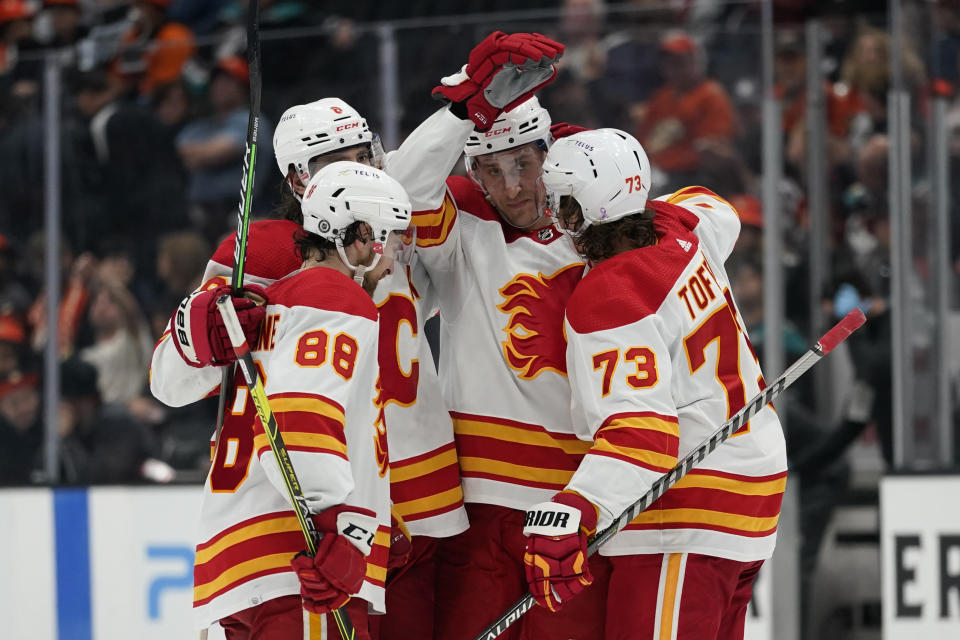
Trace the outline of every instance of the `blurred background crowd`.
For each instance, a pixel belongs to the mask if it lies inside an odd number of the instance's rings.
[[[40,354],[48,340],[56,339],[61,359],[60,481],[65,483],[199,481],[205,473],[216,401],[179,409],[161,406],[149,395],[147,375],[152,348],[178,301],[197,285],[214,247],[235,227],[247,122],[248,80],[244,0],[0,0],[0,443],[0,485],[44,482]],[[416,0],[411,2],[260,0],[263,43],[262,112],[254,214],[266,218],[279,200],[279,179],[270,148],[273,124],[289,105],[337,95],[359,110],[390,149],[436,108],[429,90],[491,30],[543,32],[568,46],[557,79],[540,97],[556,122],[623,128],[637,135],[652,161],[656,196],[693,183],[710,187],[740,211],[744,230],[726,269],[754,344],[763,349],[762,107],[760,3],[752,0],[638,0],[616,5],[599,0],[527,0],[521,7],[505,0]],[[825,328],[857,306],[871,319],[849,344],[852,390],[827,420],[811,377],[785,409],[792,469],[800,478],[805,519],[803,563],[813,563],[829,513],[850,481],[849,447],[872,447],[881,466],[893,467],[890,293],[892,222],[888,191],[891,150],[887,99],[893,65],[887,3],[864,0],[776,0],[773,72],[782,123],[783,176],[777,190],[784,234],[785,359],[792,363]],[[952,212],[960,199],[960,3],[956,0],[905,2],[902,70],[910,101],[909,157],[915,165],[909,198],[920,220],[932,209],[927,153],[932,136],[946,136]],[[50,55],[56,56],[61,92],[61,301],[58,327],[48,327],[44,313],[44,71]],[[819,293],[819,314],[810,314],[808,98],[811,80],[822,87],[827,219],[825,256],[829,276]],[[954,215],[949,245],[951,312],[955,317],[960,277],[960,217]],[[916,271],[923,277],[931,227],[917,227],[913,237]],[[807,24],[818,22],[822,41],[815,68],[808,66]],[[928,127],[931,100],[947,99],[946,131]],[[960,357],[955,346],[948,356],[956,371]],[[956,392],[949,410],[958,424]]]

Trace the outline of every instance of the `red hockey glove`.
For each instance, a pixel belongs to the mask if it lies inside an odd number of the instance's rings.
[[[340,505],[311,517],[318,532],[322,537],[318,542],[316,555],[311,558],[305,551],[298,554],[291,560],[291,565],[299,578],[304,609],[316,614],[329,613],[345,605],[352,595],[358,593],[366,576],[367,566],[366,557],[370,554],[377,525],[375,517],[351,507]]]
[[[400,515],[394,508],[391,508],[391,532],[389,553],[388,560],[388,569],[396,569],[404,566],[409,559],[412,549],[412,544],[411,535],[404,521]]]
[[[176,349],[185,362],[193,367],[218,366],[230,364],[237,359],[228,335],[223,319],[216,306],[217,299],[222,295],[232,293],[232,288],[226,284],[209,289],[196,291],[185,298],[173,313],[171,320],[171,336]],[[255,348],[259,335],[259,327],[265,315],[266,298],[264,289],[257,285],[248,285],[243,288],[245,297],[233,297],[232,301],[248,344],[251,349]],[[252,299],[246,295],[255,296],[258,300]]]
[[[580,132],[590,130],[584,127],[563,122],[559,123],[551,124],[550,131],[552,136],[555,140],[570,136]]]
[[[564,50],[564,45],[542,35],[526,33],[508,34],[497,31],[490,34],[471,51],[466,65],[457,73],[442,79],[441,84],[433,89],[432,95],[437,99],[458,103],[465,103],[468,115],[475,124],[478,131],[487,131],[501,112],[510,110],[530,98],[537,90],[550,83],[556,76],[556,64]]]
[[[595,530],[598,515],[596,507],[577,493],[561,492],[553,497],[552,501],[538,504],[528,509],[523,534],[529,536],[524,557],[525,574],[529,590],[538,604],[552,611],[557,611],[568,601],[593,582],[587,560],[587,539]]]

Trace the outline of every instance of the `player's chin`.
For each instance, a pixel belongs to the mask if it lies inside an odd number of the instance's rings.
[[[539,214],[536,206],[532,202],[525,203],[516,207],[505,207],[500,212],[506,221],[512,225],[519,228],[524,228],[533,224],[538,220]]]

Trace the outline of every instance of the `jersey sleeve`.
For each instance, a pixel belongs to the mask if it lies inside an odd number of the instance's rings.
[[[472,122],[462,120],[451,114],[448,107],[443,107],[417,127],[396,151],[390,153],[385,159],[385,170],[403,186],[411,199],[413,210],[412,223],[417,229],[416,248],[427,270],[451,269],[459,247],[460,238],[455,197],[447,185],[447,179],[461,155],[466,141],[473,128]]]
[[[656,199],[677,205],[696,216],[698,222],[693,230],[698,237],[705,252],[716,265],[723,265],[731,253],[739,235],[741,225],[737,212],[729,202],[704,187],[687,187],[669,195]]]
[[[275,324],[278,328],[271,350],[253,353],[263,364],[266,391],[272,411],[311,511],[316,513],[335,505],[344,503],[361,508],[371,508],[374,501],[363,496],[367,483],[356,468],[377,469],[373,444],[377,436],[374,401],[377,370],[377,325],[373,319],[305,306],[285,307],[270,305],[268,315],[280,315]],[[269,480],[283,496],[287,494],[277,463],[261,423],[255,425],[254,449]]]
[[[445,181],[461,156],[466,141],[473,129],[473,123],[468,120],[461,120],[452,114],[448,106],[444,106],[428,118],[411,133],[397,150],[388,153],[384,159],[384,170],[402,185],[410,198],[414,211],[434,211],[443,204],[446,188]]]
[[[629,325],[582,334],[575,331],[568,321],[565,325],[568,339],[567,364],[573,394],[571,404],[574,425],[579,438],[594,442],[566,488],[579,493],[599,507],[598,529],[605,528],[648,490],[654,481],[678,463],[679,433],[677,412],[671,389],[672,366],[669,352],[656,316],[651,315]]]
[[[222,368],[213,366],[200,368],[189,366],[177,351],[170,334],[171,326],[169,320],[165,330],[154,347],[149,374],[150,390],[154,397],[161,402],[172,407],[178,407],[190,404],[217,392],[222,377]],[[230,268],[211,259],[206,268],[201,288],[205,288],[229,283]]]

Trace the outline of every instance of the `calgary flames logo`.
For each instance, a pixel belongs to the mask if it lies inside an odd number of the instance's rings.
[[[523,379],[533,379],[543,371],[550,370],[566,376],[565,353],[566,344],[563,334],[563,322],[565,305],[576,284],[581,278],[584,268],[583,264],[571,264],[548,276],[527,274],[519,274],[499,291],[504,300],[497,308],[510,316],[504,330],[508,337],[502,343],[507,364]]]
[[[418,335],[417,311],[412,298],[401,294],[391,293],[378,307],[380,315],[380,347],[378,355],[380,373],[377,380],[377,395],[374,401],[379,410],[376,422],[375,449],[381,477],[385,475],[389,466],[385,419],[385,411],[388,404],[393,403],[405,407],[412,406],[416,402],[419,377],[419,361],[408,354],[401,356],[401,334],[410,341],[415,341]],[[420,296],[411,285],[410,295],[416,298]]]

